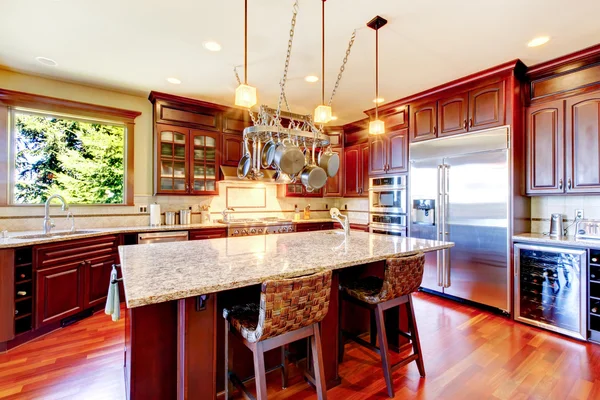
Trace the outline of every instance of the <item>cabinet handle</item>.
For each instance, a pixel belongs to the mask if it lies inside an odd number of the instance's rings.
[[[563,179],[560,179],[559,182],[559,190],[562,190],[563,188]]]
[[[568,190],[571,190],[572,186],[572,181],[570,177],[568,180],[567,186]]]
[[[186,182],[185,186],[186,190],[186,193],[189,193],[190,192],[190,188],[189,183]]]
[[[437,126],[434,126],[433,129],[433,134],[436,135],[437,133]]]
[[[467,130],[467,121],[468,120],[464,119],[463,124],[463,129],[466,130]]]
[[[471,117],[469,120],[469,127],[473,127],[473,120]]]
[[[86,261],[82,261],[80,264],[81,266],[85,266],[86,265]]]

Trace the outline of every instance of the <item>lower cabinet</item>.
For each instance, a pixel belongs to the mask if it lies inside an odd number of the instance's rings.
[[[311,223],[297,223],[296,228],[296,232],[303,232],[321,230],[329,230],[333,229],[333,222],[313,222]]]
[[[189,240],[205,240],[210,239],[223,238],[227,237],[227,232],[225,228],[215,228],[213,229],[207,229],[193,230],[189,231]]]
[[[118,257],[116,255],[111,257],[98,259],[87,260],[86,262],[84,278],[85,280],[84,303],[84,308],[87,308],[95,306],[99,304],[105,304],[107,297],[107,291],[110,280],[110,276],[112,271],[112,265],[118,263]]]
[[[84,275],[87,264],[83,261],[58,266],[36,272],[36,328],[58,321],[64,318],[77,313],[83,310]]]

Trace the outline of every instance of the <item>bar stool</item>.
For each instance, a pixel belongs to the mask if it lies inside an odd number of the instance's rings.
[[[383,371],[389,397],[394,398],[391,372],[393,368],[401,367],[415,360],[421,377],[425,377],[425,372],[417,327],[415,319],[411,293],[418,289],[422,281],[424,269],[424,254],[420,252],[402,257],[386,259],[384,280],[374,276],[340,284],[341,301],[339,309],[340,330],[339,346],[339,361],[343,362],[344,346],[343,337],[345,336],[359,344],[373,350],[381,356]],[[404,332],[399,329],[396,333],[412,341],[413,354],[403,359],[394,365],[390,365],[386,330],[383,311],[406,304],[409,332]],[[341,323],[342,319],[343,301],[348,301],[371,310],[371,322],[370,343],[348,332],[342,330]],[[374,334],[375,327],[380,346],[376,348],[376,338]]]
[[[255,399],[232,369],[233,365],[232,350],[230,343],[230,335],[239,338],[253,353],[257,399],[262,400],[267,398],[264,356],[264,352],[304,338],[309,338],[318,399],[326,399],[326,391],[321,346],[319,324],[328,312],[331,288],[331,270],[306,276],[288,279],[265,281],[261,288],[260,304],[248,304],[236,306],[224,310],[225,326],[225,399],[231,399],[234,384],[248,399]],[[282,376],[283,386],[287,386],[287,368],[284,354],[282,351]]]

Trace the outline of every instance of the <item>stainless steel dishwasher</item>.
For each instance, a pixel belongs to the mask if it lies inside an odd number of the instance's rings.
[[[162,232],[142,233],[138,234],[138,244],[144,244],[161,243],[181,241],[188,241],[188,231],[172,231],[170,232]]]

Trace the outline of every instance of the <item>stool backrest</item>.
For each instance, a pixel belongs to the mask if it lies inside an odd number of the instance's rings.
[[[386,259],[385,275],[382,289],[379,296],[382,300],[388,300],[402,296],[417,291],[422,282],[424,270],[425,258],[423,252],[418,252],[417,254]]]
[[[283,334],[322,321],[327,313],[330,299],[332,272],[326,271],[310,275],[296,278],[266,281],[262,285],[258,326],[255,334],[258,340],[263,340]]]

